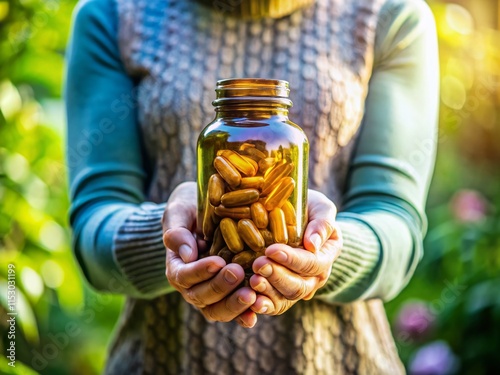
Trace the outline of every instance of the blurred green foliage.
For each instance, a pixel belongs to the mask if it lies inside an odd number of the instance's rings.
[[[85,285],[71,253],[67,214],[69,205],[64,157],[64,114],[61,96],[65,48],[75,1],[0,1],[0,253],[0,325],[1,341],[0,373],[30,374],[38,372],[42,374],[95,374],[100,372],[105,358],[107,345],[122,302],[122,298],[97,295]],[[7,345],[6,325],[7,267],[11,263],[16,266],[17,306],[16,369],[8,368],[5,356]]]
[[[68,198],[64,156],[64,114],[61,94],[65,49],[74,1],[56,0],[0,1],[0,317],[1,351],[5,354],[7,347],[7,264],[16,265],[17,304],[16,369],[9,367],[3,353],[0,359],[0,374],[97,374],[102,370],[108,343],[122,303],[122,298],[96,294],[86,286],[71,254],[67,218]],[[425,255],[412,281],[399,297],[387,305],[399,351],[411,371],[416,374],[460,373],[465,374],[492,374],[500,367],[500,292],[500,177],[497,170],[500,160],[500,35],[497,24],[488,24],[458,5],[432,1],[431,5],[437,20],[440,41],[442,80],[439,154],[428,206],[429,224]],[[426,360],[441,363],[441,367],[422,372],[415,366],[426,362],[421,347],[442,339],[456,358],[454,365],[446,369],[447,357],[435,351],[437,357]],[[492,7],[482,13],[499,12],[495,2],[483,2],[481,7]],[[470,0],[460,2],[466,6],[472,4]]]

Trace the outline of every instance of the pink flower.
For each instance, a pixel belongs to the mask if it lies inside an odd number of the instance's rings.
[[[435,317],[431,312],[426,302],[416,300],[407,302],[402,306],[397,316],[395,325],[399,333],[405,333],[410,338],[416,340],[422,338],[430,329],[435,321]]]
[[[451,201],[451,209],[456,220],[465,223],[476,223],[485,219],[488,207],[488,204],[486,200],[479,192],[472,190],[461,190],[456,192]]]

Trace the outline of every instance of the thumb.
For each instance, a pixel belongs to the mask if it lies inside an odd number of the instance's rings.
[[[304,233],[304,246],[308,251],[316,252],[320,250],[326,241],[335,235],[335,222],[337,210],[335,204],[323,194],[313,190],[309,190],[308,201],[309,222]]]
[[[180,256],[185,263],[195,261],[198,257],[198,252],[196,240],[192,232],[194,230],[196,222],[196,189],[190,189],[189,184],[182,184],[175,190],[186,188],[181,192],[173,193],[166,206],[162,221],[164,230],[163,241],[166,247]],[[186,199],[186,195],[190,196],[194,193],[191,199]]]

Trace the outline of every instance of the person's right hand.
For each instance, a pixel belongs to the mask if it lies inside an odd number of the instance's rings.
[[[256,300],[256,294],[250,287],[244,287],[234,291],[244,279],[244,269],[236,263],[227,265],[221,257],[211,256],[198,260],[198,246],[193,234],[196,227],[196,182],[186,182],[179,185],[172,193],[168,201],[163,217],[163,240],[167,249],[166,266],[166,276],[170,284],[181,293],[185,300],[199,309],[207,320],[225,322],[234,320],[243,327],[251,328],[256,324],[257,316],[250,308]]]

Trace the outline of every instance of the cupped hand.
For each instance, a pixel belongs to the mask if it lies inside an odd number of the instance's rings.
[[[169,199],[162,220],[164,233],[163,240],[167,249],[166,266],[166,276],[171,285],[180,292],[185,300],[199,309],[207,320],[226,322],[234,320],[243,327],[253,327],[257,320],[257,315],[249,309],[256,302],[256,294],[250,287],[245,287],[235,290],[244,278],[244,269],[236,263],[227,265],[221,257],[211,256],[198,260],[198,248],[196,240],[193,234],[196,226],[196,184],[192,182],[187,182],[180,185],[174,190]]]
[[[325,195],[316,191],[309,190],[308,199],[308,208],[309,222],[305,230],[303,242],[305,249],[295,248],[282,244],[273,244],[266,249],[265,255],[256,259],[253,265],[254,274],[250,279],[250,285],[258,294],[255,302],[251,308],[255,312],[268,315],[281,315],[300,300],[308,300],[312,298],[318,289],[324,286],[330,275],[333,263],[340,254],[342,243],[341,233],[335,223],[336,207]]]

